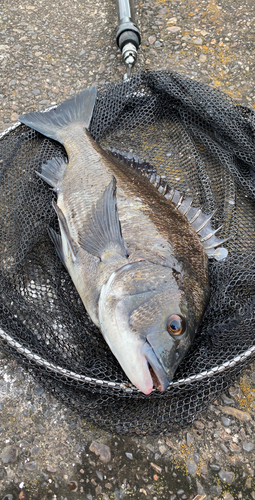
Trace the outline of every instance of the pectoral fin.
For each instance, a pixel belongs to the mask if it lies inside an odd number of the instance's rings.
[[[94,206],[90,214],[84,224],[83,230],[79,235],[79,244],[84,250],[101,259],[103,254],[110,248],[114,247],[117,253],[125,257],[127,256],[121,231],[121,227],[118,215],[116,195],[116,178],[113,176],[112,180]]]
[[[51,239],[54,244],[56,252],[58,256],[65,268],[66,268],[64,253],[63,254],[62,240],[61,235],[57,233],[51,228],[49,228],[48,231],[49,235]]]
[[[62,211],[55,202],[53,199],[52,204],[56,213],[58,217],[61,234],[60,238],[53,237],[51,232],[50,235],[55,245],[58,254],[62,262],[66,260],[70,253],[73,262],[76,260],[77,250],[76,246],[72,238],[64,215]],[[62,240],[60,242],[59,238]]]

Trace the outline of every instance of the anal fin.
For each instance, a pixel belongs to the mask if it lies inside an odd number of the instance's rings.
[[[67,163],[64,158],[56,157],[58,158],[53,158],[45,163],[42,164],[41,169],[41,173],[40,173],[36,171],[36,174],[40,177],[47,183],[56,191],[58,183],[62,180],[64,172],[66,168]]]

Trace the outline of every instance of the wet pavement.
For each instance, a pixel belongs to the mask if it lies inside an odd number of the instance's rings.
[[[137,499],[221,499],[255,499],[255,440],[254,435],[255,413],[255,386],[254,363],[243,375],[239,382],[234,382],[229,391],[211,405],[190,427],[165,435],[138,437],[123,437],[102,431],[76,415],[36,382],[32,375],[5,354],[0,357],[0,499],[11,500],[48,499],[101,500],[129,498]],[[2,0],[0,7],[0,73],[1,77],[0,100],[0,132],[17,120],[19,114],[56,104],[92,83],[99,85],[122,79],[125,72],[115,41],[117,15],[114,1],[34,1]],[[191,0],[178,1],[151,0],[135,4],[142,39],[136,68],[172,69],[227,92],[240,103],[251,107],[255,107],[255,92],[254,85],[255,7],[253,1],[220,2]]]

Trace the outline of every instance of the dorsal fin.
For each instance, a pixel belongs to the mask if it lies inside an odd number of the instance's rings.
[[[139,157],[132,154],[123,152],[116,149],[110,149],[108,152],[131,167],[137,170],[149,180],[159,192],[163,194],[165,198],[172,202],[175,206],[187,219],[197,233],[204,248],[209,258],[213,258],[217,260],[221,260],[226,258],[228,254],[228,250],[221,246],[229,239],[227,238],[222,240],[217,237],[216,234],[221,228],[221,227],[215,230],[211,225],[211,220],[216,211],[209,215],[204,214],[202,210],[192,206],[192,198],[188,197],[184,194],[173,188],[171,188],[164,178],[157,173],[154,167],[147,162],[140,160]]]

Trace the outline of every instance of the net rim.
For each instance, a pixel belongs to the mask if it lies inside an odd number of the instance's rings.
[[[8,128],[4,130],[4,131],[0,133],[0,140],[6,135],[10,132],[14,130],[20,126],[21,126],[21,122],[18,121],[16,122]]]
[[[134,393],[142,394],[141,391],[134,386],[130,387],[125,386],[128,383],[121,383],[98,379],[79,374],[48,361],[36,354],[26,347],[23,347],[18,341],[14,339],[2,329],[0,327],[0,337],[7,342],[9,346],[13,348],[29,360],[36,363],[36,364],[67,378],[80,382],[93,385],[121,390],[129,394]],[[249,358],[253,354],[255,354],[255,345],[239,355],[235,356],[232,360],[226,361],[220,365],[217,365],[209,370],[205,370],[199,373],[170,383],[165,393],[166,394],[173,388],[184,386],[193,383],[212,377],[229,369]],[[154,388],[152,392],[157,392]]]

